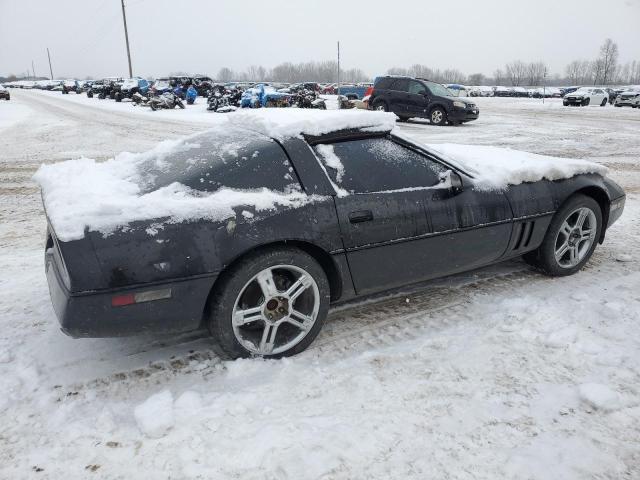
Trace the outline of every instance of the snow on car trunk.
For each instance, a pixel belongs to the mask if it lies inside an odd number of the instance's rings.
[[[608,169],[601,165],[587,161],[547,156],[499,147],[455,144],[430,144],[426,146],[454,165],[458,166],[475,178],[476,188],[491,190],[499,190],[504,189],[509,185],[516,185],[526,182],[533,182],[543,180],[558,180],[570,178],[576,175],[592,173],[606,175]]]
[[[245,162],[248,166],[265,160],[253,146],[270,142],[267,138],[253,132],[226,126],[180,140],[162,142],[155,148],[145,153],[135,154],[124,152],[105,162],[85,158],[41,166],[33,177],[41,186],[44,205],[50,222],[59,240],[68,241],[82,239],[86,230],[108,234],[135,221],[159,220],[169,223],[200,220],[218,221],[237,216],[234,207],[251,206],[257,211],[273,210],[277,207],[296,208],[319,198],[303,193],[293,182],[290,190],[276,191],[265,188],[231,188],[217,181],[207,170],[207,166],[222,162]]]

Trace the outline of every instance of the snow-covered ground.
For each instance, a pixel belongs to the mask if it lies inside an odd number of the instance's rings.
[[[206,112],[203,101],[183,111],[152,112],[132,105],[56,93],[12,90],[12,102],[0,102],[0,393],[0,478],[100,478],[315,479],[372,478],[531,479],[640,478],[640,111],[626,108],[565,108],[556,100],[476,98],[481,110],[480,120],[458,127],[432,127],[421,120],[401,125],[403,132],[429,144],[458,143],[510,147],[541,154],[587,159],[605,165],[628,193],[627,209],[585,270],[570,278],[548,279],[515,261],[335,308],[311,350],[283,361],[246,360],[222,363],[209,351],[207,339],[199,335],[73,340],[60,333],[49,300],[43,266],[44,219],[38,190],[31,177],[40,163],[80,157],[109,158],[121,151],[144,151],[162,140],[200,131],[223,116]]]

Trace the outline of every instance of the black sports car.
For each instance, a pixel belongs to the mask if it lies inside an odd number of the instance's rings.
[[[211,332],[217,352],[228,358],[253,356],[280,357],[304,351],[320,331],[331,303],[475,268],[523,255],[526,261],[550,275],[570,275],[582,268],[624,208],[624,191],[608,178],[591,173],[554,181],[527,182],[497,190],[477,188],[477,178],[465,168],[378,125],[343,128],[337,122],[335,128],[311,128],[312,134],[268,136],[261,132],[232,125],[187,139],[188,147],[141,156],[125,175],[136,177],[133,200],[108,206],[113,199],[95,186],[104,203],[86,219],[70,211],[91,201],[79,198],[63,207],[51,188],[60,188],[61,195],[72,188],[39,179],[49,222],[45,260],[51,298],[63,331],[73,337],[121,336],[147,332],[196,330],[205,326]],[[125,216],[106,227],[103,219],[113,215]],[[155,202],[140,206],[135,202],[146,195]],[[61,174],[58,183],[74,177]],[[168,191],[178,200],[165,200]]]

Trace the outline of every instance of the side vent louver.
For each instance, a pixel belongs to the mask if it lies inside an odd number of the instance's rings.
[[[528,247],[531,240],[532,234],[534,229],[535,221],[529,221],[517,224],[515,228],[514,237],[515,241],[513,242],[512,249],[514,251],[520,250]]]

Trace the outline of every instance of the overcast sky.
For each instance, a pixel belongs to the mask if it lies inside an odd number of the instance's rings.
[[[467,74],[481,72],[488,75],[511,60],[546,61],[553,73],[563,73],[565,64],[574,59],[593,59],[605,38],[610,37],[619,44],[621,63],[640,58],[640,0],[539,0],[523,2],[518,0],[460,0],[438,1],[404,0],[360,0],[356,1],[312,0],[126,0],[134,75],[157,76],[177,71],[214,74],[224,65],[238,71],[251,64],[272,67],[281,62],[335,59],[336,40],[341,41],[342,63],[345,68],[359,67],[372,76],[383,73],[390,67],[422,63],[434,68],[457,68]],[[36,75],[49,75],[45,47],[50,47],[54,77],[127,75],[127,66],[120,0],[0,0],[0,75],[24,73],[34,60]]]

